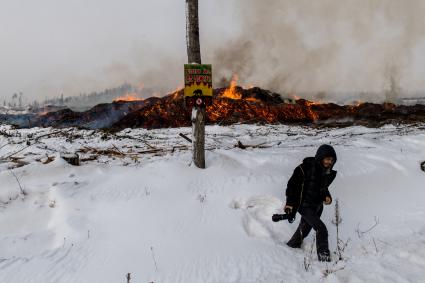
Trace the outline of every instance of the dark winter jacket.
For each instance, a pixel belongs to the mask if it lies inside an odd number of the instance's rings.
[[[328,169],[324,168],[321,162],[326,157],[334,157],[334,165],[337,159],[336,153],[332,146],[328,145],[323,145],[318,149],[315,157],[309,157],[304,159],[302,164],[299,165],[294,171],[288,182],[286,192],[286,205],[293,207],[293,213],[295,213],[301,205],[312,206],[316,207],[322,204],[326,197],[332,198],[327,187],[332,183],[336,176],[337,172],[331,168]]]

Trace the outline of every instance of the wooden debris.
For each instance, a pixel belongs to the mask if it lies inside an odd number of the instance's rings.
[[[152,149],[156,149],[157,148],[153,146],[149,144],[149,143],[142,139],[128,135],[115,135],[116,137],[130,139],[139,141],[143,143],[147,146]]]
[[[182,133],[179,133],[179,136],[183,138],[189,142],[192,143],[192,139],[191,139],[188,137],[186,137],[188,136]]]
[[[12,157],[11,159],[10,157],[10,162],[11,162],[15,165],[9,166],[9,169],[12,169],[21,167],[25,166],[29,164],[28,162],[21,160],[25,158],[23,157]]]
[[[13,135],[9,133],[4,130],[2,131],[0,131],[0,135],[10,138],[11,137],[13,137]]]
[[[236,145],[233,147],[242,149],[253,148],[268,148],[272,147],[271,145],[267,145],[266,142],[260,144],[254,145],[245,145],[240,141],[238,141]]]
[[[93,161],[98,159],[100,157],[97,155],[92,155],[86,158],[81,158],[80,161],[83,162]]]
[[[68,162],[70,164],[76,166],[80,166],[80,159],[78,154],[76,153],[61,153],[61,158]]]
[[[47,156],[47,159],[41,163],[45,164],[48,164],[55,160],[55,156]]]
[[[236,145],[234,146],[241,149],[245,149],[248,148],[244,145],[243,145],[241,141],[238,141]]]

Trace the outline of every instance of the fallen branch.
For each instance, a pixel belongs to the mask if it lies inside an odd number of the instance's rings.
[[[0,135],[10,138],[11,137],[13,137],[13,135],[8,133],[5,131],[0,131]]]
[[[192,143],[193,142],[192,139],[191,139],[184,134],[183,133],[179,133],[179,136],[183,138],[189,142]]]
[[[116,145],[113,144],[112,146],[122,155],[125,155],[122,151],[117,148]]]
[[[126,154],[119,150],[118,150],[116,146],[112,146],[116,149],[98,149],[86,146],[78,150],[77,151],[77,152],[86,153],[91,152],[98,155],[103,155],[112,156],[110,155],[117,156],[125,156]]]
[[[379,220],[377,216],[374,217],[375,222],[370,228],[364,231],[361,231],[360,228],[360,223],[358,223],[357,228],[355,231],[356,231],[359,238],[363,237],[363,236],[371,231],[379,224]]]
[[[153,146],[149,144],[149,143],[142,139],[135,137],[134,137],[127,135],[115,135],[115,136],[120,138],[124,138],[140,141],[142,142],[150,148],[152,149],[156,149],[157,148]]]
[[[236,145],[233,146],[236,148],[246,149],[249,148],[269,148],[273,146],[269,145],[264,145],[268,143],[266,142],[260,144],[254,145],[245,145],[240,141],[238,141]]]
[[[158,272],[158,268],[156,258],[154,253],[154,249],[152,246],[150,247],[152,256],[156,271]]]
[[[27,194],[24,189],[23,189],[19,180],[15,173],[14,173],[12,169],[9,169],[12,174],[15,178],[19,186],[20,192],[21,194],[25,196]]]
[[[55,134],[64,133],[64,131],[60,130],[61,131],[57,131],[50,133],[49,133],[33,138],[33,140],[37,140],[36,141],[40,139],[41,138],[48,136],[55,135]],[[70,131],[72,130],[68,130],[68,132]]]
[[[39,142],[39,139],[44,137],[54,135],[60,133],[64,134],[64,131],[57,131],[50,133],[46,134],[30,139],[26,140],[26,146],[19,150],[5,157],[1,158],[0,159],[3,160],[9,159],[11,157],[16,154],[21,152],[31,146]],[[32,143],[31,142],[32,140],[36,142]],[[68,132],[72,130],[71,128]],[[24,142],[23,140],[21,143]]]
[[[81,162],[85,162],[97,160],[99,156],[94,155],[86,158],[84,158],[80,159]]]
[[[47,156],[47,159],[43,162],[41,163],[45,164],[48,164],[55,160],[55,156]]]
[[[80,166],[80,159],[78,154],[76,153],[62,153],[61,152],[60,157],[70,164],[76,166]]]
[[[0,149],[1,149],[10,144],[10,142],[7,142],[7,143],[1,146],[0,145]]]
[[[26,145],[25,147],[5,157],[1,158],[0,159],[4,160],[8,159],[14,155],[21,152],[31,146],[32,145]]]

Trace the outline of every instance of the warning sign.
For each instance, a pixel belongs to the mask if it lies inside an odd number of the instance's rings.
[[[189,107],[197,106],[202,107],[212,104],[213,89],[212,86],[212,66],[209,64],[186,64],[184,67],[185,89],[184,90],[186,105]]]

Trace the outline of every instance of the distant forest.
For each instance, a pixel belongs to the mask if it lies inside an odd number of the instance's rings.
[[[86,94],[81,94],[77,96],[72,96],[64,97],[63,94],[58,97],[46,100],[43,104],[54,105],[61,105],[66,106],[73,109],[82,110],[90,108],[98,104],[103,103],[110,103],[115,99],[122,96],[129,94],[141,95],[140,90],[130,84],[124,84],[118,87],[108,89],[98,92],[93,92]]]
[[[109,88],[99,92],[83,93],[77,96],[65,96],[62,94],[58,96],[40,101],[34,100],[30,102],[28,100],[22,92],[14,93],[9,100],[3,99],[3,106],[13,109],[26,109],[30,108],[35,110],[46,105],[63,106],[79,111],[86,110],[100,103],[110,103],[116,98],[130,94],[140,97],[142,97],[141,90],[127,83],[126,83],[114,88]]]

